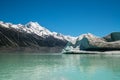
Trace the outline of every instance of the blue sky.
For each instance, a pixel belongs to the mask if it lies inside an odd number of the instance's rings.
[[[120,0],[0,0],[0,20],[7,22],[11,22],[16,24],[19,23],[25,24],[30,21],[34,21],[39,23],[43,26],[49,29],[49,30],[58,32],[64,34],[68,35],[77,36],[81,34],[90,32],[98,36],[103,36],[111,32],[120,31]]]

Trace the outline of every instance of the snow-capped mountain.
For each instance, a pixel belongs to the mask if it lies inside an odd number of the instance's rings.
[[[2,21],[0,21],[0,50],[20,50],[21,52],[21,48],[23,50],[28,50],[26,51],[30,50],[30,52],[33,48],[33,52],[35,50],[42,52],[42,51],[45,52],[43,51],[50,52],[61,52],[61,51],[65,46],[67,43],[68,42],[72,42],[77,38],[75,37],[67,36],[60,33],[54,32],[52,32],[44,27],[43,27],[36,22],[30,22],[25,25],[19,24],[6,23]]]
[[[19,24],[16,25],[11,23],[5,23],[1,21],[0,20],[0,25],[2,25],[4,27],[9,28],[13,28],[21,32],[25,32],[33,34],[35,34],[44,38],[49,36],[53,36],[53,37],[58,39],[70,41],[73,41],[77,38],[75,37],[69,36],[61,34],[62,33],[52,32],[50,31],[44,27],[43,27],[36,22],[30,22],[25,25]]]

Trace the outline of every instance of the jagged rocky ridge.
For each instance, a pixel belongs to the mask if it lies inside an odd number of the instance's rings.
[[[75,43],[70,43],[72,42],[67,43],[66,47],[63,49],[64,54],[65,53],[69,52],[73,52],[74,54],[74,52],[87,51],[103,51],[101,52],[106,51],[111,51],[120,50],[120,32],[114,32],[110,34],[109,35],[102,38],[94,36],[94,35],[89,33],[87,34],[80,35],[76,40]]]
[[[10,23],[5,23],[1,21],[0,24],[0,51],[19,51],[36,52],[61,52],[62,48],[63,49],[69,40],[69,42],[75,39],[74,37],[69,36],[65,36],[59,33],[49,31],[49,30],[41,26],[36,22],[30,22],[25,25],[17,24],[17,25]]]

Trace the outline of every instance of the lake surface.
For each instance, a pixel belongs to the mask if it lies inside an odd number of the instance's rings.
[[[44,54],[46,55],[40,54],[0,54],[0,80],[120,80],[120,55],[84,55],[76,54],[78,55],[68,54]]]

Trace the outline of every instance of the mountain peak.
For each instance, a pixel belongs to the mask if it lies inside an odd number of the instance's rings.
[[[86,33],[88,34],[83,34],[79,36],[77,40],[81,40],[83,38],[94,38],[98,36],[96,36],[91,33]]]
[[[33,22],[31,21],[25,25],[27,28],[39,28],[43,29],[43,27],[37,22]]]

